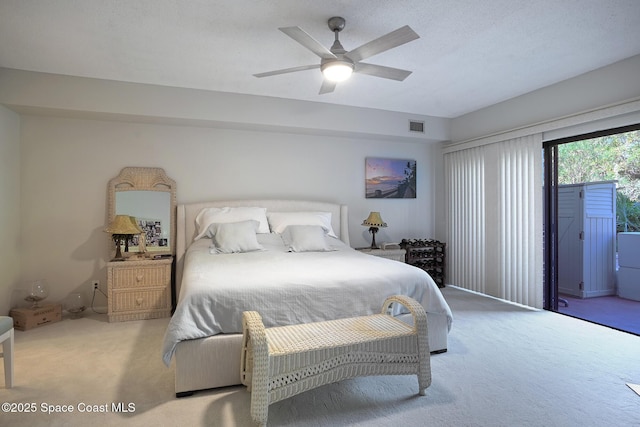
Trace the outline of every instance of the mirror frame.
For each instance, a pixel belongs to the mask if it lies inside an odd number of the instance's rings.
[[[161,254],[166,253],[175,254],[176,246],[176,185],[175,181],[168,177],[162,168],[140,167],[125,167],[120,171],[119,175],[111,179],[108,184],[108,224],[111,224],[115,217],[116,213],[116,193],[126,191],[147,191],[170,192],[170,239],[167,251],[153,251],[154,254]],[[110,248],[115,249],[115,244],[111,242]]]

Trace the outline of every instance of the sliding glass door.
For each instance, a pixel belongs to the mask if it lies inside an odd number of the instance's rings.
[[[558,145],[552,142],[544,144],[544,193],[543,197],[544,203],[544,246],[545,250],[544,261],[544,272],[545,284],[543,296],[544,300],[543,307],[548,310],[557,311],[558,307],[558,246],[557,207],[558,163],[557,159],[558,153]]]
[[[629,323],[618,315],[626,310],[640,310],[640,303],[634,308],[635,301],[621,297],[617,283],[618,270],[617,233],[627,231],[640,232],[640,124],[543,142],[544,154],[544,308],[625,330],[621,324]],[[611,311],[610,322],[603,313],[607,310]]]

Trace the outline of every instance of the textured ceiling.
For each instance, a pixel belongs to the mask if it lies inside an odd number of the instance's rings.
[[[285,0],[271,1],[249,0],[55,0],[0,0],[0,67],[160,85],[259,95],[373,108],[444,117],[455,117],[616,62],[640,54],[640,0],[357,0],[349,1]],[[366,62],[414,71],[403,83],[357,74],[330,94],[318,95],[322,78],[318,69],[258,79],[251,74],[283,68],[319,63],[319,58],[279,31],[278,27],[298,25],[328,48],[334,39],[326,24],[329,17],[343,15],[347,23],[339,38],[347,51],[407,24],[422,38],[370,58]]]

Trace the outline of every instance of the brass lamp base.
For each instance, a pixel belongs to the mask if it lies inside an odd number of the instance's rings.
[[[111,261],[122,261],[126,258],[123,257],[121,249],[122,241],[128,237],[127,235],[123,235],[114,234],[113,239],[115,243],[116,248],[116,252],[114,257]]]

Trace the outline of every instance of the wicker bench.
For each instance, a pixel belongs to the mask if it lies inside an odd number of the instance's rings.
[[[425,395],[425,390],[431,383],[431,374],[426,313],[418,302],[406,296],[391,296],[384,301],[381,314],[297,325],[277,327],[266,329],[259,314],[254,311],[243,312],[243,337],[241,361],[241,380],[251,393],[251,416],[259,425],[266,425],[268,414],[268,405],[311,389],[348,378],[372,375],[418,375],[419,395]],[[414,326],[409,325],[389,315],[392,303],[401,303],[413,314]]]

